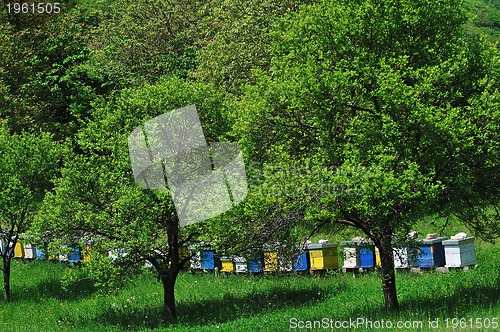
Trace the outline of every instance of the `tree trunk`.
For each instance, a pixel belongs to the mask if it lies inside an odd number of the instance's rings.
[[[171,319],[176,321],[177,317],[175,302],[175,291],[174,291],[176,279],[180,270],[179,259],[179,253],[178,238],[179,230],[177,221],[175,220],[168,224],[167,232],[169,249],[168,260],[164,262],[164,266],[159,269],[161,281],[162,281],[164,293],[164,319],[167,320]]]
[[[393,248],[391,241],[393,239],[382,239],[379,243],[378,247],[380,255],[382,270],[382,284],[385,301],[386,310],[389,312],[399,311],[399,306],[396,289],[395,270]]]
[[[164,295],[164,316],[165,320],[170,320],[168,319],[176,320],[177,316],[176,312],[175,297],[175,284],[176,276],[172,279],[169,272],[167,275],[161,276],[161,280],[163,285]]]
[[[10,276],[11,268],[10,270],[11,264],[11,257],[9,257],[10,252],[6,252],[8,253],[4,256],[3,257],[3,270],[4,290],[4,301],[6,302],[10,302]]]

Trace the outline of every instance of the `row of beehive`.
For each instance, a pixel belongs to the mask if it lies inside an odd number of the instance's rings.
[[[213,270],[217,268],[223,272],[252,273],[286,271],[310,271],[339,269],[338,248],[337,244],[324,243],[306,245],[306,250],[300,251],[290,260],[280,256],[278,251],[266,251],[253,257],[248,260],[241,256],[231,257],[220,256],[212,249],[203,249],[193,255],[190,262],[190,269],[195,270]],[[394,248],[394,264],[396,268],[401,269],[415,267],[425,268],[444,267],[461,267],[474,265],[476,261],[474,251],[474,238],[455,239],[449,240],[445,237],[417,240],[415,246],[399,247]],[[342,269],[368,269],[381,266],[378,251],[370,242],[362,241],[342,242],[344,263]]]
[[[195,270],[213,270],[217,268],[223,272],[251,273],[285,271],[308,271],[339,269],[337,247],[336,243],[308,244],[305,251],[300,251],[291,259],[282,258],[278,252],[269,250],[248,260],[241,256],[231,257],[221,257],[212,249],[205,249],[194,253],[190,261],[190,269]],[[394,248],[394,263],[396,268],[403,268],[418,267],[423,268],[444,267],[461,267],[475,265],[474,238],[469,237],[448,240],[445,236],[440,238],[417,240],[418,246]],[[377,251],[371,243],[364,241],[350,241],[341,243],[343,247],[344,264],[342,268],[347,269],[369,269],[380,265],[380,258]],[[46,258],[45,251],[30,244],[25,244],[17,242],[12,254],[15,258],[38,259]],[[81,249],[77,246],[73,246],[68,254],[60,254],[58,260],[78,263],[82,258]],[[83,260],[88,259],[88,253],[83,255]],[[1,246],[4,252],[5,247]]]
[[[15,258],[24,259],[47,259],[46,250],[38,248],[31,244],[25,244],[18,241],[14,247],[14,250],[11,250],[11,256]],[[52,259],[57,259],[61,261],[66,261],[75,263],[81,261],[81,250],[79,246],[74,246],[69,249],[69,253],[65,254],[59,254],[57,258],[55,257],[48,257]],[[6,251],[6,247],[4,245],[2,241],[0,241],[0,245],[2,249],[2,253]]]
[[[448,237],[437,237],[433,238],[418,239],[414,240],[413,245],[403,246],[396,246],[393,250],[394,262],[395,268],[402,269],[415,267],[424,268],[447,267],[462,267],[475,265],[476,261],[474,246],[474,238],[470,237],[453,238],[448,240]],[[344,249],[344,268],[372,268],[381,266],[379,251],[371,243],[362,241],[357,242],[351,241],[349,242],[342,242]]]

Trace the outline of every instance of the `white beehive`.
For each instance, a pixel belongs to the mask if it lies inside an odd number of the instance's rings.
[[[198,251],[192,255],[190,259],[190,269],[193,270],[201,270],[201,251]],[[190,249],[191,251],[191,248]]]
[[[416,248],[403,247],[403,248],[393,248],[394,258],[394,262],[395,268],[401,268],[401,269],[413,267],[419,267],[418,258],[418,252]]]
[[[36,251],[34,246],[30,244],[25,244],[24,247],[24,258],[28,259],[32,259],[36,258]]]
[[[360,248],[358,242],[349,241],[347,242],[343,242],[341,243],[344,248],[343,250],[344,262],[343,268],[348,268],[346,269],[355,268],[360,268],[361,266],[361,261]]]
[[[238,257],[234,257],[235,269],[237,273],[246,273],[248,272],[248,268],[247,263],[245,258],[240,256],[236,256]]]
[[[445,253],[446,267],[463,267],[468,266],[475,265],[476,261],[474,246],[474,237],[466,237],[462,239],[452,239],[444,241],[443,242]]]

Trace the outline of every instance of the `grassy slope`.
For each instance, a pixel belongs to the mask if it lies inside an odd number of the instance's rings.
[[[15,262],[13,269],[13,303],[0,305],[0,331],[108,331],[139,330],[211,331],[217,329],[223,331],[279,331],[288,329],[290,318],[295,317],[301,320],[317,320],[326,317],[336,320],[346,320],[350,318],[365,317],[371,320],[422,320],[426,327],[428,320],[458,317],[473,318],[500,318],[500,247],[479,247],[477,253],[479,268],[466,272],[454,272],[447,274],[427,273],[420,275],[405,273],[398,274],[398,291],[402,309],[400,317],[384,313],[379,276],[375,273],[354,279],[351,275],[333,274],[322,277],[298,276],[232,276],[216,278],[212,275],[181,273],[177,286],[179,321],[176,325],[166,326],[160,321],[162,287],[148,271],[122,289],[110,295],[104,295],[97,292],[85,281],[66,291],[61,289],[60,280],[64,267],[58,263],[36,262]]]

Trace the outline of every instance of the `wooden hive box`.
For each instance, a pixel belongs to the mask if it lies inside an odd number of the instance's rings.
[[[221,272],[233,272],[236,270],[234,261],[233,260],[231,257],[224,256],[220,258],[221,262]]]
[[[201,270],[201,253],[196,246],[190,245],[188,248],[190,252],[191,256],[189,263],[189,269],[192,270]]]
[[[24,247],[24,258],[27,259],[32,259],[36,258],[36,250],[34,246],[30,244],[25,244]]]
[[[88,245],[84,247],[82,251],[83,261],[84,262],[89,262],[91,259],[92,254],[91,252],[92,250],[91,245]]]
[[[24,258],[24,245],[20,242],[18,241],[15,246],[14,249],[14,258]]]
[[[474,265],[476,264],[476,261],[474,245],[474,237],[467,237],[467,238],[455,240],[453,239],[443,241],[442,243],[444,247],[445,255],[446,267],[462,267]]]
[[[419,267],[423,268],[444,267],[445,263],[445,256],[444,247],[442,243],[448,237],[439,237],[434,239],[423,239],[419,241],[421,242],[420,246],[418,258],[419,263]]]
[[[7,248],[7,244],[2,240],[0,238],[0,244],[2,252],[2,254],[7,254],[7,250],[9,250],[9,248]],[[14,255],[14,250],[10,249],[10,256],[13,257]]]
[[[300,272],[306,271],[309,270],[309,265],[308,252],[306,251],[301,251],[293,258],[292,263],[292,267],[293,271]]]
[[[218,255],[214,249],[207,248],[209,249],[205,249],[201,250],[201,268],[204,270],[213,270],[216,268],[221,269],[221,264],[219,255]]]
[[[359,242],[350,241],[346,241],[341,243],[342,247],[343,245],[343,249],[344,263],[343,268],[352,269],[360,268],[361,266],[361,262],[360,249]]]
[[[381,268],[381,262],[380,253],[377,247],[375,247],[375,265],[377,268]]]
[[[264,252],[264,271],[267,272],[274,272],[278,271],[279,266],[278,257],[278,253],[275,251],[272,251],[268,252]]]
[[[41,249],[37,247],[35,249],[36,257],[35,255],[36,259],[42,260],[40,259],[45,259],[47,258],[45,250]]]
[[[251,259],[248,264],[248,272],[253,273],[258,273],[263,272],[264,264],[264,257],[262,254],[258,254]]]
[[[366,268],[366,269],[375,267],[375,260],[376,262],[375,252],[373,244],[372,244],[368,242],[361,242],[360,245],[360,251],[359,249],[360,257],[360,264],[361,268]]]
[[[337,244],[324,243],[326,244],[311,244],[306,247],[309,253],[310,270],[312,271],[317,270],[338,269],[338,265]]]
[[[245,258],[241,256],[238,256],[233,258],[235,265],[235,271],[238,273],[246,273],[248,272],[248,268],[247,263]]]
[[[393,248],[394,262],[395,268],[400,269],[404,269],[414,267],[419,267],[418,255],[418,251],[416,248],[402,247],[400,248]]]
[[[282,272],[289,272],[293,271],[293,262],[291,256],[290,258],[290,253],[280,252],[278,252],[278,270]]]
[[[73,249],[68,256],[68,261],[72,263],[78,263],[81,259],[81,251],[80,247],[76,246],[73,246],[72,249]]]

